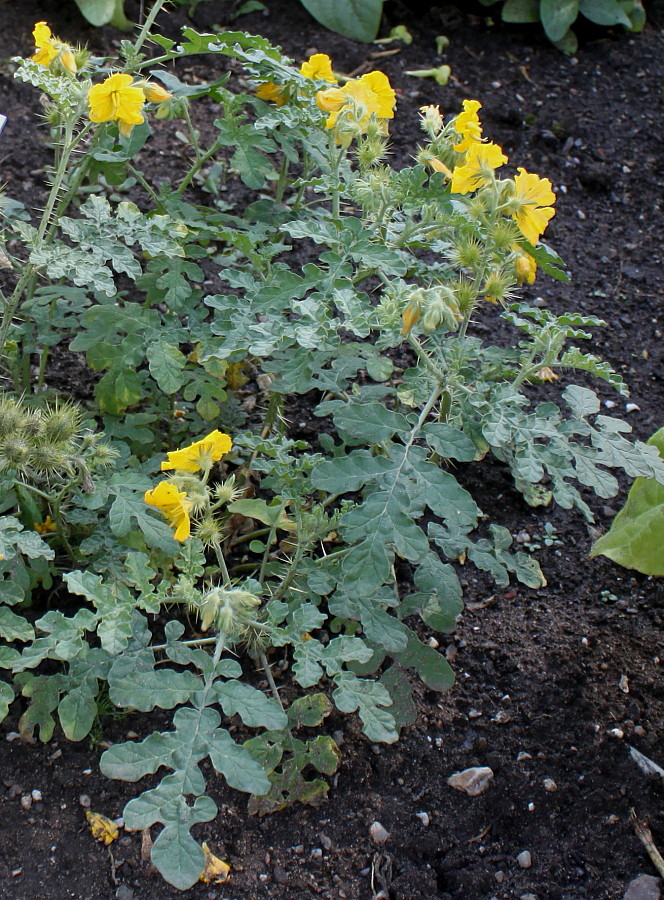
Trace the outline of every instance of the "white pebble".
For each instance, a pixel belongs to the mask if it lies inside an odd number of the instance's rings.
[[[621,729],[616,727],[617,728],[609,729],[608,734],[618,739],[622,739],[624,737],[624,733]]]
[[[535,804],[533,802],[529,802],[527,808],[529,812],[533,812],[536,808]]]
[[[42,800],[42,793],[39,789],[35,789],[31,791],[31,796],[33,801],[36,802],[41,802]]]
[[[619,683],[619,688],[623,693],[628,694],[629,692],[629,680],[627,676],[623,674],[620,678]]]
[[[86,809],[89,809],[91,805],[91,800],[89,796],[85,794],[81,794],[79,797],[79,802],[80,806]]]
[[[625,413],[629,413],[640,410],[640,408],[637,404],[633,403],[627,403],[625,406]]]
[[[525,761],[528,760],[532,759],[532,755],[525,751],[520,751],[517,756],[517,762]]]
[[[6,733],[6,738],[4,739],[8,742],[12,742],[20,738],[20,734],[17,732],[13,731]]]
[[[519,866],[525,869],[532,867],[532,858],[531,854],[527,849],[518,854],[517,859]]]
[[[32,798],[30,794],[25,794],[27,795],[22,796],[20,802],[22,808],[27,811],[31,809],[32,803]]]
[[[495,775],[490,767],[471,767],[461,772],[455,773],[447,779],[448,785],[460,791],[464,792],[471,797],[478,796],[486,791],[489,787]]]
[[[558,788],[556,783],[553,779],[549,778],[545,778],[543,784],[545,791],[550,792],[556,792]]]
[[[375,843],[382,844],[386,842],[391,835],[379,821],[374,821],[371,825],[369,829],[370,836]]]
[[[422,822],[422,823],[426,828],[430,823],[430,815],[426,812],[419,812],[414,815]]]

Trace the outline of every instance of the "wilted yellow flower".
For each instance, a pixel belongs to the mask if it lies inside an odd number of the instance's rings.
[[[449,178],[452,178],[453,174],[451,170],[440,160],[432,154],[424,151],[418,159],[421,163],[429,166],[436,172],[444,174]]]
[[[555,197],[550,180],[528,172],[523,168],[519,168],[518,173],[514,180],[515,194],[509,205],[510,213],[524,236],[533,246],[537,243],[545,230],[549,221],[556,213],[551,204],[555,203]]]
[[[443,118],[439,106],[429,105],[419,107],[422,120],[421,124],[424,131],[427,132],[432,139],[439,134],[443,127]]]
[[[232,446],[231,438],[218,430],[214,430],[204,438],[192,444],[185,448],[167,453],[168,461],[162,462],[161,467],[162,471],[174,469],[181,471],[194,472],[202,470],[209,470],[212,464],[217,461],[224,455],[229,452]]]
[[[317,104],[322,111],[327,112],[338,112],[348,100],[346,92],[341,88],[328,88],[317,93],[316,98]]]
[[[72,74],[76,73],[77,67],[73,52],[69,46],[52,35],[51,30],[44,21],[35,24],[33,35],[36,48],[35,54],[31,57],[34,62],[41,65],[48,66],[59,57],[62,64]]]
[[[39,535],[43,534],[56,531],[57,527],[53,521],[51,516],[47,515],[42,522],[38,522],[34,524],[34,529]]]
[[[144,503],[159,509],[168,520],[170,525],[174,528],[174,538],[183,543],[191,534],[191,525],[189,513],[192,505],[185,492],[181,492],[173,482],[167,481],[161,481],[154,489],[146,491],[144,495]]]
[[[199,881],[205,883],[224,883],[228,878],[230,871],[230,866],[212,853],[208,845],[204,842],[201,846],[205,855],[205,865],[203,871],[199,877]]]
[[[144,82],[140,86],[144,93],[147,100],[151,102],[162,103],[172,98],[172,94],[160,85],[153,82]]]
[[[332,71],[332,65],[330,57],[325,54],[313,54],[307,61],[303,62],[300,68],[300,74],[307,78],[314,80],[322,80],[336,85],[337,81]]]
[[[467,152],[464,165],[455,168],[452,176],[451,189],[453,193],[465,194],[478,189],[492,179],[494,169],[507,163],[508,159],[503,153],[501,148],[493,143],[485,143],[473,142]]]
[[[128,136],[135,125],[143,123],[144,119],[142,108],[145,101],[145,94],[141,88],[133,84],[132,76],[124,73],[113,73],[104,82],[93,86],[90,90],[88,98],[89,108],[89,118],[94,122],[118,121],[120,131],[124,136]]]
[[[476,100],[463,100],[463,110],[457,117],[454,124],[455,129],[462,139],[458,144],[454,145],[454,150],[458,152],[465,152],[470,149],[473,143],[480,142],[482,138],[482,126],[478,117],[477,112],[481,107],[481,103]]]
[[[87,820],[89,824],[92,835],[95,839],[107,845],[116,840],[119,834],[119,828],[113,821],[104,815],[87,810],[85,814]]]
[[[559,379],[559,375],[551,368],[547,366],[540,368],[536,373],[536,375],[542,382],[554,382]]]

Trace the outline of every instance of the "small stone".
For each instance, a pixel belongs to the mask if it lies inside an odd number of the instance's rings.
[[[430,815],[426,812],[420,812],[415,814],[416,818],[420,820],[425,827],[428,827],[430,823]]]
[[[472,767],[452,775],[447,780],[448,785],[470,796],[476,796],[480,795],[486,791],[490,785],[494,777],[494,773],[492,769],[488,767]]]
[[[384,844],[391,835],[379,821],[374,821],[369,828],[369,834],[373,841],[378,844]]]
[[[527,806],[527,808],[529,812],[533,812],[536,808],[535,804],[533,802],[529,802]]]
[[[609,815],[607,819],[607,823],[612,825],[616,824],[620,821],[620,817],[618,815],[612,814],[610,815]]]
[[[624,739],[624,733],[621,728],[617,728],[610,729],[607,733],[612,736],[618,739]]]
[[[18,739],[20,739],[20,735],[19,733],[14,731],[11,731],[6,734],[5,740],[10,743]]]
[[[531,893],[526,893],[528,894],[521,895],[519,899],[520,900],[538,900],[537,896]]]
[[[474,719],[478,718],[482,716],[482,712],[478,710],[474,709],[472,709],[468,711],[468,716],[470,719]]]
[[[623,693],[628,694],[630,689],[629,688],[629,680],[627,676],[623,674],[620,678],[619,683],[619,688]]]
[[[333,843],[330,837],[324,833],[320,833],[319,838],[320,842],[324,850],[329,851],[332,847]]]
[[[556,783],[553,779],[549,778],[544,778],[543,784],[545,791],[550,792],[556,792],[558,788]]]
[[[272,872],[274,881],[278,884],[285,884],[288,880],[288,873],[281,866],[275,865]]]
[[[115,896],[116,900],[134,900],[135,896],[134,891],[127,884],[123,884],[118,887]]]
[[[438,649],[440,645],[438,640],[434,637],[430,637],[427,641],[427,645],[432,648],[434,649]]]
[[[622,900],[660,900],[662,880],[654,876],[642,874],[631,881]]]
[[[31,796],[33,801],[36,802],[41,802],[42,800],[42,793],[41,791],[37,789],[33,789],[31,792]]]
[[[21,797],[20,803],[22,808],[27,811],[31,809],[32,803],[32,798],[30,794],[26,794]]]
[[[647,733],[645,728],[644,727],[640,725],[636,725],[634,729],[634,733],[639,736],[642,737],[646,736]]]
[[[86,809],[89,809],[91,805],[91,798],[85,794],[81,794],[79,797],[79,802],[80,806]]]
[[[127,731],[125,736],[127,740],[134,740],[138,738],[139,736],[135,731],[131,730]]]
[[[500,870],[494,873],[494,877],[496,881],[500,884],[502,884],[504,880],[505,876],[504,872]]]
[[[637,404],[633,403],[627,403],[625,406],[625,413],[629,413],[640,410],[640,408]]]
[[[520,867],[526,869],[532,867],[532,857],[530,851],[524,849],[516,858],[518,863]]]
[[[517,756],[517,762],[525,761],[527,760],[531,760],[532,758],[531,754],[525,751],[520,751]]]
[[[310,857],[313,859],[318,859],[322,858],[323,854],[323,850],[320,848],[314,848],[311,850]]]
[[[492,721],[498,724],[505,724],[512,720],[512,715],[506,710],[502,709],[497,712],[497,714],[493,717]]]

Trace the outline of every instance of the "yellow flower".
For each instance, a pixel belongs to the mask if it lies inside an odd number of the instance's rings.
[[[168,461],[162,462],[161,467],[163,471],[173,469],[181,471],[196,472],[200,470],[209,470],[212,464],[217,461],[224,455],[229,452],[232,446],[232,439],[227,435],[216,430],[204,438],[180,450],[172,451],[167,453]]]
[[[168,520],[170,525],[174,528],[174,538],[183,543],[191,534],[191,524],[189,514],[192,505],[185,492],[180,492],[175,484],[169,481],[161,481],[154,489],[146,491],[144,495],[145,503],[159,509]]]
[[[510,213],[524,236],[533,246],[538,242],[555,212],[551,204],[555,203],[555,197],[550,180],[528,172],[520,167],[514,181],[515,193],[513,199],[510,203]]]
[[[162,103],[172,98],[172,94],[160,85],[152,82],[146,82],[140,85],[141,88],[144,92],[146,99],[151,102]]]
[[[307,61],[303,62],[300,68],[300,74],[307,78],[314,80],[322,80],[334,84],[338,83],[332,71],[332,65],[330,57],[325,54],[313,54]]]
[[[424,152],[419,160],[424,164],[428,165],[435,171],[444,174],[449,178],[453,178],[453,174],[447,166],[440,160],[432,154],[427,152]]]
[[[62,64],[72,74],[76,73],[77,67],[73,52],[69,46],[53,36],[49,27],[44,21],[34,24],[33,35],[36,48],[35,54],[31,57],[34,62],[41,65],[48,66],[59,57]]]
[[[466,154],[464,165],[455,168],[452,176],[451,189],[453,193],[465,194],[478,189],[492,179],[494,169],[508,162],[508,158],[503,153],[501,148],[493,143],[485,143],[473,142]]]
[[[535,260],[532,256],[521,249],[517,243],[512,248],[518,255],[515,261],[515,267],[517,279],[517,283],[521,285],[525,283],[533,284],[536,278],[537,264]]]
[[[144,119],[142,108],[145,101],[145,94],[140,87],[133,85],[133,80],[131,75],[123,73],[114,73],[103,82],[93,86],[90,90],[88,98],[89,106],[89,118],[94,122],[118,121],[120,131],[124,136],[128,136],[135,125],[143,123]]]
[[[43,534],[56,531],[57,527],[53,521],[50,515],[47,515],[42,522],[38,522],[34,524],[34,529],[39,535]]]
[[[325,110],[330,109],[330,115],[325,123],[328,129],[334,128],[340,111],[354,102],[362,112],[361,126],[365,129],[371,115],[375,114],[379,119],[390,119],[394,117],[394,111],[396,96],[385,73],[376,71],[364,75],[359,79],[350,81],[341,89],[328,89],[318,94],[317,99],[319,107]],[[329,104],[327,109],[323,104]]]
[[[458,152],[465,152],[469,150],[473,143],[480,142],[482,138],[482,126],[478,117],[477,112],[481,107],[481,102],[474,100],[463,100],[463,112],[458,115],[454,125],[455,129],[462,139],[458,144],[454,145],[454,150]]]
[[[259,86],[256,91],[256,96],[260,99],[270,102],[275,102],[278,107],[282,106],[287,102],[287,98],[284,94],[283,88],[271,82],[267,82]]]

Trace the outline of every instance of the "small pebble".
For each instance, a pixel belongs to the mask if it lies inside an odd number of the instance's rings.
[[[494,773],[492,769],[488,767],[471,767],[461,772],[455,773],[447,779],[448,785],[473,797],[478,796],[486,791],[489,787],[494,777]]]
[[[311,851],[310,855],[312,859],[318,859],[322,858],[323,854],[323,852],[321,848],[313,848]]]
[[[22,808],[27,811],[31,809],[32,803],[32,798],[30,794],[26,794],[21,797],[20,803]]]
[[[512,720],[512,715],[506,710],[499,710],[497,714],[493,717],[492,721],[498,724],[505,724]]]
[[[18,732],[12,731],[6,734],[5,740],[8,742],[12,742],[18,739],[20,739],[20,735]]]
[[[91,800],[89,796],[85,794],[81,794],[79,797],[79,802],[80,806],[86,809],[89,809],[91,805]]]
[[[525,751],[520,751],[517,756],[517,762],[525,761],[528,760],[532,759],[532,755]]]
[[[42,793],[39,789],[35,789],[31,791],[31,796],[33,801],[36,802],[41,802],[42,800]]]
[[[527,808],[529,812],[533,812],[536,808],[535,804],[533,802],[529,802],[531,803],[528,803]]]
[[[427,645],[430,647],[434,649],[438,649],[440,645],[438,640],[434,637],[430,637],[427,641]]]
[[[640,725],[636,725],[634,729],[634,733],[639,736],[644,737],[647,733],[645,729]]]
[[[617,728],[610,729],[607,733],[612,736],[618,738],[616,739],[620,739],[624,738],[624,733],[621,729],[616,727]]]
[[[332,848],[333,843],[330,837],[323,833],[322,832],[319,836],[320,843],[325,850],[328,851]]]
[[[494,877],[496,881],[500,884],[502,884],[504,880],[505,876],[504,872],[499,870],[494,873]]]
[[[532,857],[530,851],[524,849],[516,858],[518,863],[520,867],[526,869],[532,867]]]
[[[637,404],[633,403],[627,403],[625,406],[625,413],[629,413],[640,410],[640,408]]]
[[[550,792],[556,792],[558,788],[556,783],[553,779],[549,778],[545,778],[543,783],[545,791]]]
[[[374,821],[371,825],[369,829],[370,836],[375,843],[382,844],[386,842],[391,835],[379,821]]]
[[[422,823],[425,827],[429,826],[430,822],[430,815],[426,812],[421,812],[414,814]]]
[[[627,675],[621,675],[619,682],[619,687],[622,692],[628,695],[629,691],[629,681]]]
[[[478,718],[482,716],[482,712],[478,710],[474,709],[470,709],[468,713],[468,718],[473,719]]]

